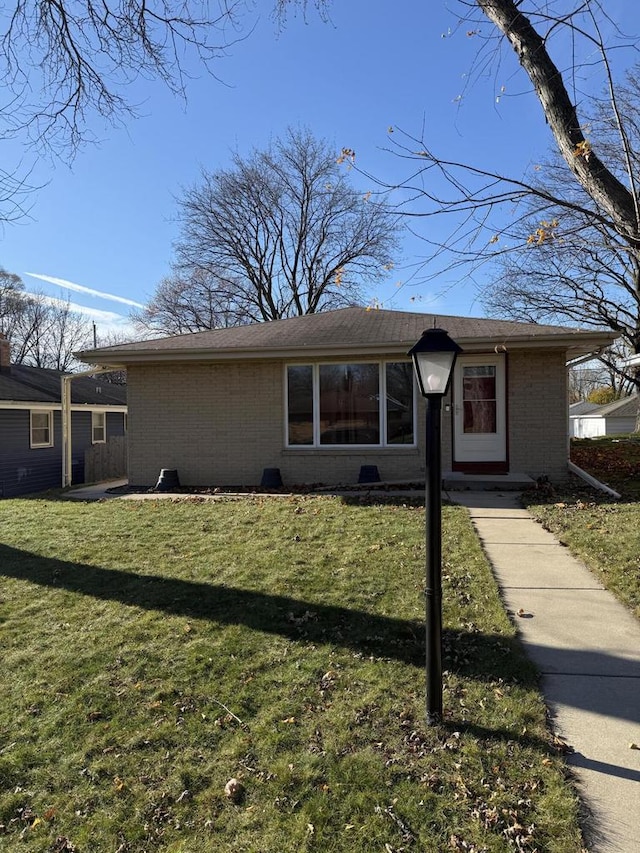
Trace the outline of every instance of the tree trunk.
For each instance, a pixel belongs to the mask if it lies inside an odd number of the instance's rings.
[[[583,135],[575,107],[568,94],[561,73],[551,59],[542,38],[512,0],[477,0],[477,4],[486,16],[503,34],[511,45],[534,87],[546,118],[562,156],[579,182],[602,210],[606,211],[620,233],[635,248],[640,247],[640,225],[637,203],[633,193],[606,167],[591,149],[590,144]]]

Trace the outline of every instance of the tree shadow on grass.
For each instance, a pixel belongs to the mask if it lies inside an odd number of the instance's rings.
[[[425,665],[424,625],[421,621],[405,620],[336,605],[326,604],[258,591],[125,571],[46,557],[0,544],[0,577],[12,578],[47,588],[65,590],[78,595],[191,619],[203,619],[223,625],[244,625],[250,629],[284,637],[295,642],[337,645],[368,657],[393,660],[422,669]],[[537,671],[525,657],[517,638],[462,630],[445,630],[443,636],[444,668],[461,676],[482,681],[514,681],[526,686],[537,686]],[[501,728],[487,728],[462,720],[446,720],[440,727],[444,740],[455,732],[470,735],[489,747],[494,742],[517,743],[548,755],[555,751],[551,742],[532,734]]]
[[[425,666],[425,630],[423,622],[396,618],[332,604],[309,601],[266,592],[119,570],[46,557],[0,544],[0,575],[101,600],[115,601],[122,604],[192,619],[204,619],[224,625],[235,624],[296,641],[342,646],[363,655],[395,660],[417,667]],[[479,680],[513,679],[523,683],[535,683],[535,671],[525,659],[517,641],[497,635],[445,630],[443,636],[444,668]]]

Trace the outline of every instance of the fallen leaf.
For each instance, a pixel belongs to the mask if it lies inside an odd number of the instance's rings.
[[[50,849],[52,853],[75,853],[76,849],[74,845],[70,842],[68,838],[64,836],[59,836],[56,840],[53,845]]]
[[[226,784],[224,789],[226,797],[233,802],[239,802],[242,798],[245,790],[243,785],[237,778],[230,778]]]

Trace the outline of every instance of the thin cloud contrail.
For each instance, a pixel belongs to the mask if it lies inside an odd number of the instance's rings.
[[[45,294],[40,297],[47,303],[56,306],[67,307],[75,313],[82,314],[95,321],[99,321],[108,325],[120,326],[129,322],[126,316],[113,312],[84,306],[74,302],[47,295]]]
[[[26,272],[25,275],[38,279],[65,289],[71,290],[103,299],[120,303],[137,308],[144,308],[144,305],[131,299],[91,288],[62,279],[47,275]]]

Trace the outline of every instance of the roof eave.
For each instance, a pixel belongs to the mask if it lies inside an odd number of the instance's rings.
[[[341,343],[305,346],[213,349],[208,347],[172,349],[122,350],[116,352],[105,350],[95,350],[76,353],[80,360],[116,370],[135,364],[152,363],[207,361],[308,359],[338,356],[373,356],[383,354],[406,356],[412,342],[393,341],[364,344]],[[489,350],[508,352],[510,348],[525,349],[554,349],[570,351],[576,355],[587,354],[610,345],[617,338],[614,334],[606,332],[586,332],[563,335],[525,335],[508,337],[496,336],[477,338],[456,338],[464,352],[481,352]]]
[[[20,400],[10,400],[0,399],[0,409],[6,410],[11,409],[44,409],[57,411],[61,409],[61,402],[53,400],[49,401],[35,400],[30,401]],[[70,407],[74,411],[105,411],[119,413],[127,413],[128,409],[127,404],[85,403],[79,403],[73,402]]]

